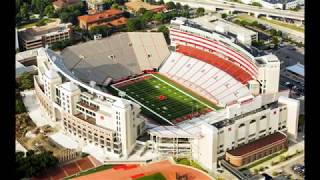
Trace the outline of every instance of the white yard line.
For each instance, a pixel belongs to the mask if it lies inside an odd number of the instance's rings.
[[[168,85],[180,92],[189,97],[195,100],[196,100],[202,104],[215,111],[215,109],[205,103],[189,94],[181,90],[165,81],[158,77],[152,74],[149,74],[152,76],[163,82]]]
[[[162,119],[168,122],[169,124],[174,125],[174,124],[159,114],[155,112],[146,106],[141,103],[137,100],[126,94],[126,96],[141,106],[145,108],[151,112],[155,114]],[[122,90],[120,90],[112,85],[110,86],[120,92]]]

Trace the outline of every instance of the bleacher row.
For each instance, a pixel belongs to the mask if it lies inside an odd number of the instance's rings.
[[[227,60],[225,60],[211,53],[203,51],[199,49],[188,46],[179,45],[176,50],[176,52],[179,52],[185,55],[201,60],[218,68],[225,71],[226,72],[245,85],[249,80],[253,79],[252,76],[240,67]]]
[[[230,49],[218,42],[203,38],[193,34],[182,32],[178,32],[175,30],[170,30],[170,38],[178,44],[183,45],[189,45],[194,46],[201,49],[205,49],[208,51],[212,51],[225,56],[233,62],[237,64],[241,64],[243,68],[244,69],[253,76],[255,76],[257,72],[257,68],[255,64],[252,61],[245,58],[242,55],[235,51]]]
[[[123,82],[120,82],[116,84],[114,84],[114,87],[118,88],[128,86],[128,85],[136,83],[142,81],[147,80],[153,77],[151,76],[142,76],[135,79],[131,79]]]
[[[176,81],[198,93],[204,97],[214,102],[223,104],[227,104],[240,98],[245,96],[250,95],[248,88],[243,84],[227,73],[223,70],[230,68],[230,66],[222,70],[213,65],[205,61],[200,60],[177,52],[172,52],[169,57],[161,67],[159,71],[162,74]]]

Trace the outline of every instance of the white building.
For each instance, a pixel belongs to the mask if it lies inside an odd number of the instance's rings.
[[[190,20],[196,23],[209,30],[213,30],[219,32],[223,34],[226,34],[236,38],[239,42],[245,45],[251,46],[252,41],[257,41],[258,39],[258,33],[251,30],[243,27],[220,18],[215,17],[215,16],[206,15],[204,16],[192,19]]]
[[[74,138],[85,143],[92,144],[107,151],[115,155],[127,157],[130,153],[135,145],[135,140],[143,131],[144,127],[144,123],[138,116],[140,110],[140,106],[127,100],[112,96],[87,85],[73,77],[71,72],[64,68],[59,59],[60,57],[50,50],[40,49],[38,53],[38,76],[34,77],[35,88],[37,97],[40,102],[42,110],[48,114],[52,121],[60,121],[63,125],[64,131]]]
[[[287,1],[279,0],[242,0],[240,1],[246,4],[252,4],[254,2],[260,3],[263,7],[273,9],[289,9],[294,8],[298,5],[300,4],[304,4],[304,2],[302,2],[299,0],[285,0]]]
[[[60,23],[60,19],[58,19],[54,22],[48,23],[49,24],[43,26],[37,27],[36,26],[29,28],[18,29],[19,37],[19,41],[21,45],[23,50],[28,50],[43,47],[49,46],[56,42],[70,39],[71,35],[72,28],[72,24],[70,23]]]

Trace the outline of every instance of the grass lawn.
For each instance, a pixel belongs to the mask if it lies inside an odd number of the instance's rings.
[[[263,17],[260,19],[263,19],[265,21],[269,22],[269,23],[281,26],[294,30],[301,32],[304,32],[304,28],[299,27],[294,24],[291,24],[275,20],[272,19],[272,20],[267,19]]]
[[[140,103],[144,105],[171,122],[175,123],[175,120],[184,116],[190,114],[198,112],[201,113],[205,113],[209,108],[200,102],[200,100],[194,97],[194,99],[181,92],[175,88],[169,85],[169,84],[173,85],[173,83],[168,84],[160,80],[155,77],[150,76],[150,78],[146,80],[142,80],[138,82],[117,87],[119,90],[126,92],[126,95],[130,96]],[[162,96],[166,97],[162,101],[158,98]],[[152,115],[150,113],[146,115]]]
[[[198,169],[203,171],[206,172],[207,172],[206,170],[202,168],[199,164],[192,160],[190,160],[186,158],[178,158],[174,160],[176,161],[176,163],[184,165],[191,166]]]
[[[155,174],[151,174],[153,175],[146,176],[136,179],[137,180],[166,180],[166,179],[161,173],[157,173]]]
[[[86,170],[88,171],[83,171],[78,174],[71,176],[70,176],[64,179],[67,180],[72,179],[77,177],[86,175],[98,172],[103,170],[110,169],[114,166],[112,165],[103,165],[92,169]]]
[[[233,17],[233,21],[237,19],[241,20],[239,21],[244,20],[248,22],[251,23],[257,20],[253,17],[246,14],[242,14],[240,15],[239,15],[234,18]]]

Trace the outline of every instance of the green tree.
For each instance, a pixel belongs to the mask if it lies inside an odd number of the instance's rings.
[[[147,10],[144,8],[139,8],[137,12],[138,15],[143,15]]]
[[[49,0],[32,0],[31,2],[31,6],[34,13],[39,13],[39,14],[41,18],[44,14],[44,11],[47,6],[51,4],[51,1]]]
[[[70,45],[71,45],[71,40],[61,40],[63,41],[58,41],[52,44],[51,47],[52,50],[61,50]]]
[[[224,13],[220,16],[224,19],[227,18],[228,15],[225,13]]]
[[[24,105],[21,99],[16,99],[16,114],[18,114],[26,112],[25,106]]]
[[[55,16],[54,9],[55,8],[51,5],[47,5],[49,6],[46,6],[44,10],[44,14],[49,17],[52,18]]]
[[[91,28],[89,31],[89,33],[92,39],[94,36],[94,35],[99,34],[100,34],[104,37],[108,36],[109,34],[110,36],[110,28],[109,28],[105,26],[98,26]]]
[[[33,77],[30,73],[26,72],[24,72],[24,74],[23,72],[19,78],[18,82],[19,86],[19,89],[22,90],[30,89],[34,87],[33,81]]]
[[[159,5],[163,5],[165,3],[163,2],[165,1],[162,0],[158,1],[157,5],[158,4]]]
[[[199,7],[198,9],[197,7],[196,14],[198,16],[203,16],[205,12],[205,9],[201,7]]]
[[[132,18],[134,19],[129,19],[127,23],[127,31],[131,32],[143,29],[145,26],[145,22],[139,18]]]
[[[16,155],[16,174],[18,177],[18,179],[26,178],[30,178],[38,175],[42,172],[47,169],[56,167],[58,163],[58,159],[57,158],[53,156],[52,152],[47,152],[47,151],[37,154],[33,152],[35,151],[28,151],[25,157],[21,152],[17,152]]]
[[[176,8],[176,9],[180,10],[182,7],[182,5],[178,2],[175,4]]]
[[[174,9],[176,8],[176,4],[175,6],[174,2],[170,1],[171,2],[168,2],[165,4],[167,9],[169,10]]]
[[[59,17],[63,23],[64,23],[68,22],[69,18],[69,13],[67,12],[61,12],[59,15]]]
[[[254,2],[250,5],[255,6],[262,7],[262,5],[261,4],[257,2]]]
[[[147,22],[151,21],[155,13],[152,11],[147,11],[142,15],[141,19],[142,17],[142,21],[143,19],[146,23]]]
[[[16,0],[15,3],[16,1],[15,7],[16,5],[16,14],[19,13],[21,5],[22,5],[23,1],[21,0]]]
[[[29,5],[27,3],[23,3],[23,5],[21,6],[19,14],[20,14],[21,18],[25,20],[29,20],[30,19],[29,10]]]
[[[273,36],[272,39],[272,43],[276,45],[274,46],[278,46],[279,42],[279,39],[275,36]]]
[[[189,6],[186,4],[184,5],[183,5],[182,9],[185,10],[189,10]]]
[[[111,7],[111,9],[119,9],[119,5],[117,3],[113,3]]]
[[[170,44],[169,31],[169,29],[164,25],[160,25],[162,26],[159,26],[158,30],[156,31],[161,32],[163,33],[166,40],[167,44]]]
[[[164,13],[158,13],[154,15],[153,18],[155,21],[159,21],[159,22],[163,23],[166,17]]]

